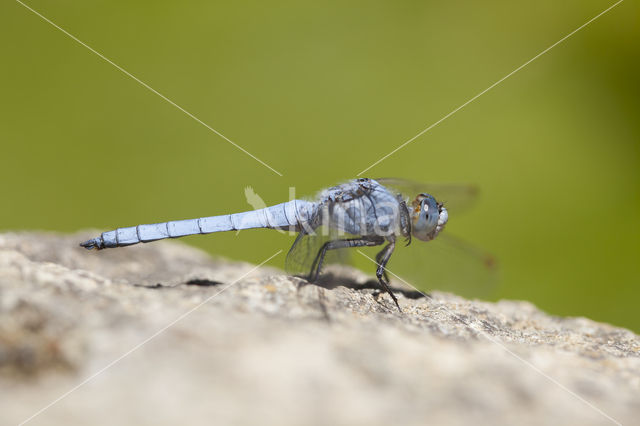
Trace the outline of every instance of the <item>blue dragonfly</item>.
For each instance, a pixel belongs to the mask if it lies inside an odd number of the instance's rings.
[[[401,239],[407,246],[415,239],[428,243],[437,238],[448,223],[449,213],[443,202],[437,201],[433,194],[445,193],[449,204],[460,209],[473,200],[476,191],[473,187],[462,185],[438,185],[422,184],[395,178],[378,179],[358,178],[323,190],[312,200],[298,199],[256,210],[224,215],[133,226],[105,232],[99,236],[81,243],[82,248],[99,249],[119,247],[165,239],[191,235],[259,228],[287,230],[298,234],[286,258],[286,269],[290,272],[307,272],[310,283],[317,280],[328,253],[342,252],[348,248],[384,246],[375,256],[377,281],[383,290],[388,293],[400,311],[398,300],[390,288],[386,268]],[[418,270],[423,264],[424,258],[417,261]],[[464,244],[448,244],[454,246],[465,247]]]

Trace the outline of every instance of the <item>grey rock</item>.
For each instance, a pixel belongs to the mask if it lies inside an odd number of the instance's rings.
[[[3,424],[16,424],[28,419],[34,424],[258,424],[275,425],[320,424],[584,424],[637,423],[640,418],[640,338],[630,331],[582,318],[561,318],[548,315],[525,301],[503,301],[496,303],[467,300],[447,293],[433,293],[431,299],[398,288],[403,314],[398,313],[388,296],[377,291],[368,276],[348,268],[334,268],[318,286],[284,274],[279,270],[213,258],[198,250],[174,241],[90,253],[76,246],[95,232],[68,236],[40,233],[0,233],[0,409]]]

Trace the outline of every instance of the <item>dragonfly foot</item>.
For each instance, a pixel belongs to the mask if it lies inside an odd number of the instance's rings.
[[[392,299],[394,302],[399,312],[402,314],[403,312],[399,305],[397,298],[391,290],[386,282],[381,279],[379,279],[379,283],[381,286],[383,291],[389,294]]]
[[[402,314],[403,312],[399,305],[398,301],[395,295],[389,290],[389,294],[395,303],[396,306],[399,312],[400,313]]]

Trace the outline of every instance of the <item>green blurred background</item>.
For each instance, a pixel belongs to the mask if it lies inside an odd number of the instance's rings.
[[[375,161],[611,5],[612,1],[465,2],[375,1],[346,2],[60,1],[28,0],[29,5],[282,173],[279,177],[14,1],[4,1],[0,7],[2,46],[1,88],[0,229],[31,229],[70,232],[88,228],[107,230],[122,226],[248,210],[243,191],[248,184],[270,204],[287,200],[290,185],[300,196],[355,176]],[[527,299],[553,314],[584,316],[639,330],[640,266],[640,146],[640,9],[637,2],[627,0],[368,172],[367,176],[397,176],[424,181],[475,183],[483,192],[474,210],[450,221],[449,231],[495,254],[501,265],[501,283],[495,298]],[[186,238],[189,243],[215,254],[258,263],[291,243],[292,237],[264,230]],[[284,254],[270,262],[282,268]]]

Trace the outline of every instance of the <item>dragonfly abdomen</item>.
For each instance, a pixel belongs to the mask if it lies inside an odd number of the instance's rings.
[[[284,229],[298,230],[303,222],[307,222],[311,217],[315,204],[304,200],[295,200],[256,210],[232,214],[201,218],[140,225],[118,229],[102,233],[99,237],[84,242],[79,245],[89,249],[96,248],[100,249],[119,247],[148,242],[169,238],[176,238],[190,235],[257,228]]]

